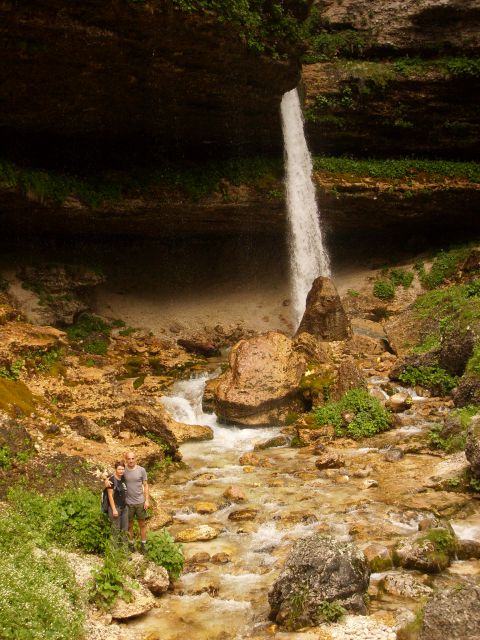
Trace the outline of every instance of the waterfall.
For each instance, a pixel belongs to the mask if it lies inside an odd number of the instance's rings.
[[[285,148],[287,209],[289,224],[289,239],[294,321],[296,329],[300,323],[305,309],[305,301],[314,279],[321,275],[326,276],[330,275],[329,258],[323,243],[316,200],[315,188],[312,178],[312,162],[304,134],[303,117],[298,93],[295,89],[284,94],[281,103],[282,124]]]

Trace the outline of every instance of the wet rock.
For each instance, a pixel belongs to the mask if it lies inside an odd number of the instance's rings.
[[[213,431],[208,427],[201,425],[188,425],[174,421],[163,406],[159,405],[153,407],[146,405],[134,404],[136,405],[129,405],[125,410],[124,416],[119,426],[119,431],[127,430],[144,435],[148,433],[153,434],[164,444],[166,453],[171,456],[176,460],[181,459],[181,455],[177,447],[184,442],[191,440],[207,440],[213,438]]]
[[[88,439],[105,443],[106,441],[105,436],[101,433],[97,424],[92,420],[86,416],[82,415],[77,415],[69,421],[69,426],[81,436]]]
[[[197,513],[204,514],[210,514],[216,512],[218,509],[218,505],[212,502],[204,501],[200,501],[202,502],[197,502],[195,505],[195,510]]]
[[[444,638],[450,640],[477,640],[480,636],[480,586],[466,583],[457,588],[447,589],[434,594],[425,607],[423,614],[423,623],[419,638],[423,640],[437,640]]]
[[[404,573],[392,572],[385,576],[381,581],[380,585],[386,593],[396,596],[413,599],[417,599],[432,593],[432,588],[425,584],[417,577],[409,573]]]
[[[297,332],[293,341],[294,349],[305,356],[308,362],[315,363],[329,364],[333,362],[333,353],[329,344],[320,340],[319,338],[309,333],[303,332]]]
[[[362,487],[363,489],[367,489],[374,488],[379,486],[377,481],[373,479],[365,479],[362,484]]]
[[[385,452],[383,457],[385,461],[390,462],[396,462],[404,458],[405,456],[404,452],[402,449],[395,447],[389,449]]]
[[[210,555],[206,552],[199,552],[188,558],[187,562],[190,564],[197,564],[201,563],[202,564],[210,561],[211,559]]]
[[[289,444],[289,440],[286,436],[281,435],[274,437],[260,443],[255,444],[254,450],[262,450],[266,449],[271,448],[286,446]]]
[[[389,409],[394,413],[399,413],[409,409],[412,405],[412,399],[410,395],[406,393],[402,392],[398,392],[393,395],[387,400],[385,402],[385,406]]]
[[[220,350],[213,344],[209,342],[205,342],[197,341],[190,339],[178,339],[177,344],[189,352],[198,354],[207,357],[211,357],[220,356]]]
[[[167,592],[170,584],[169,576],[167,571],[164,567],[157,565],[150,561],[148,564],[141,582],[151,593],[157,597]]]
[[[340,468],[344,466],[345,462],[344,458],[339,454],[332,452],[327,452],[316,459],[315,464],[316,468],[321,470],[326,469]]]
[[[336,601],[350,612],[366,613],[366,609],[363,597],[368,588],[370,572],[367,561],[363,553],[352,543],[338,541],[330,536],[315,533],[296,542],[287,560],[284,568],[269,592],[270,618],[280,624],[292,629],[297,629],[304,626],[315,626],[320,622],[319,609],[322,603]]]
[[[219,531],[215,528],[208,525],[201,525],[193,527],[187,528],[177,533],[175,537],[176,542],[182,542],[184,543],[202,541],[207,541],[215,539],[219,535]]]
[[[307,297],[306,305],[306,309],[296,334],[307,333],[327,342],[347,339],[351,334],[350,324],[333,281],[329,278],[325,277],[318,277],[314,281]]]
[[[288,413],[297,410],[304,410],[299,387],[306,364],[304,357],[294,350],[292,341],[282,333],[272,332],[247,340],[242,340],[233,347],[229,360],[230,367],[220,378],[215,393],[215,410],[219,419],[225,423],[252,426],[265,426],[273,424],[284,424]]]
[[[465,450],[465,455],[470,465],[471,472],[475,478],[480,478],[480,415],[478,415],[473,418],[467,431]]]
[[[206,413],[213,413],[215,410],[215,395],[216,389],[219,383],[219,378],[214,378],[207,380],[205,385],[204,390],[202,401],[202,410]]]
[[[394,556],[395,564],[399,565],[407,569],[415,569],[427,573],[438,573],[447,568],[455,556],[456,548],[456,538],[454,532],[448,524],[443,527],[435,527],[429,530],[425,533],[420,533],[399,543],[395,549]]]
[[[220,552],[218,553],[213,555],[211,559],[212,563],[219,564],[225,564],[230,562],[231,560],[230,556],[226,553],[224,552]]]
[[[248,465],[255,466],[259,465],[260,461],[259,457],[255,454],[252,452],[246,452],[240,457],[239,462],[240,465]]]
[[[145,586],[139,584],[134,588],[126,587],[131,599],[128,603],[120,598],[116,600],[110,611],[112,618],[116,620],[125,620],[142,615],[153,608],[155,605],[155,598]]]
[[[194,480],[195,485],[200,487],[204,487],[208,486],[211,482],[212,481],[216,479],[216,475],[211,473],[202,473],[195,477]]]
[[[255,519],[258,513],[258,509],[250,508],[246,508],[248,509],[244,509],[233,511],[229,514],[228,519],[236,522],[239,521],[249,521]]]
[[[223,493],[223,497],[234,502],[243,502],[246,498],[245,494],[240,487],[228,487]]]
[[[472,540],[459,539],[457,542],[457,551],[456,555],[457,559],[462,560],[476,559],[480,559],[480,542],[476,540]]]
[[[375,573],[385,571],[392,568],[393,564],[392,556],[390,550],[386,547],[380,544],[372,543],[363,549],[363,552],[369,564],[371,571]]]

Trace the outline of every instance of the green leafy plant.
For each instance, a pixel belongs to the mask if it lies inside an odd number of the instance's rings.
[[[336,435],[350,437],[356,439],[372,436],[389,428],[391,424],[391,415],[375,397],[371,396],[365,389],[351,389],[338,401],[328,403],[316,410],[313,414],[315,422],[318,426],[329,425],[334,427]],[[345,415],[349,415],[349,420],[345,419]]]
[[[318,622],[322,621],[331,622],[335,622],[341,619],[345,614],[346,616],[347,610],[337,601],[323,601],[319,606],[316,613],[316,618]]]
[[[63,545],[78,548],[90,553],[102,553],[105,549],[111,530],[110,524],[100,511],[99,498],[97,494],[85,489],[68,490],[51,501],[54,519],[52,525],[52,535],[56,538],[62,540]]]
[[[103,565],[99,568],[93,571],[89,594],[89,599],[100,607],[105,608],[111,607],[117,598],[121,598],[127,601],[131,598],[130,593],[127,589],[127,581],[128,573],[126,569],[126,552],[124,547],[113,540],[110,540],[106,547]]]
[[[433,393],[443,395],[447,394],[457,385],[458,377],[450,375],[447,371],[437,366],[423,366],[419,367],[407,366],[403,372],[398,377],[401,382],[408,386],[414,386],[418,385],[429,390]]]
[[[424,287],[428,289],[433,289],[441,285],[455,274],[458,269],[461,262],[466,258],[468,251],[468,247],[461,247],[446,251],[442,251],[435,257],[429,272],[424,271],[420,276],[421,281]]]
[[[184,563],[184,557],[181,544],[175,543],[173,538],[165,528],[160,531],[150,533],[147,540],[147,558],[166,569],[171,579],[177,579],[180,575],[183,569]]]
[[[380,279],[374,283],[373,294],[378,298],[385,301],[392,300],[395,295],[395,286],[390,280]]]

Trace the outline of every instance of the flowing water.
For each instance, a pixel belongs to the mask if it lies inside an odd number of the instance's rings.
[[[186,560],[201,552],[209,554],[186,567],[184,574],[175,582],[174,590],[159,599],[157,609],[129,624],[141,639],[156,640],[217,640],[266,639],[272,637],[268,613],[268,591],[282,567],[293,542],[312,531],[328,532],[339,539],[354,539],[361,548],[373,541],[388,545],[399,538],[417,532],[419,520],[428,510],[454,504],[457,499],[441,492],[417,493],[425,479],[438,473],[446,461],[427,455],[409,455],[395,464],[383,461],[384,452],[400,439],[415,438],[430,425],[415,413],[415,407],[402,417],[404,425],[369,442],[367,447],[337,449],[346,460],[346,470],[330,475],[315,469],[315,456],[311,448],[299,449],[280,447],[256,452],[261,464],[252,467],[239,465],[239,458],[257,443],[279,433],[279,427],[255,429],[227,427],[218,423],[214,414],[203,413],[202,397],[206,374],[190,380],[175,383],[171,396],[160,399],[175,419],[188,423],[206,424],[214,430],[213,441],[187,443],[181,447],[185,467],[172,473],[166,482],[152,484],[152,494],[163,509],[173,514],[173,524],[168,528],[173,535],[184,529],[206,524],[216,528],[220,534],[213,540],[184,543]],[[399,612],[414,608],[418,603],[387,594],[377,596],[371,603],[372,614],[394,617]],[[480,514],[477,506],[466,519],[458,515],[453,523],[459,535],[480,539]],[[480,575],[480,562],[455,563],[444,581],[459,573]],[[237,486],[245,493],[246,502],[235,504],[223,498],[225,488]],[[218,510],[208,515],[197,513],[196,504],[201,501],[214,502]],[[231,513],[246,508],[253,509],[251,521],[236,521],[229,517]],[[378,481],[379,487],[365,488],[364,469],[371,469],[370,478]],[[277,632],[275,638],[310,638],[309,634]],[[228,555],[228,563],[217,562],[214,556],[221,553]],[[335,638],[351,637],[340,625]],[[386,574],[373,574],[371,584],[376,585]]]
[[[312,178],[312,162],[304,134],[304,121],[297,89],[284,94],[281,104],[282,125],[285,151],[287,208],[290,232],[290,253],[294,319],[295,329],[299,325],[305,309],[305,300],[315,277],[330,275],[329,257],[324,246],[314,184]]]

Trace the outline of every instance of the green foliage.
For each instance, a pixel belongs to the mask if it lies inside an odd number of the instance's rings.
[[[432,448],[441,449],[449,453],[451,453],[464,450],[466,439],[466,433],[463,431],[446,438],[442,436],[443,425],[439,424],[435,424],[431,426],[428,435],[429,444]]]
[[[18,358],[12,363],[6,367],[0,367],[0,377],[6,379],[15,381],[19,379],[21,373],[25,365],[25,360],[22,358]]]
[[[305,585],[297,591],[290,594],[289,599],[289,609],[287,621],[287,628],[294,630],[301,626],[301,617],[304,612],[306,604],[306,600],[309,594],[309,589]]]
[[[392,300],[395,295],[395,286],[390,280],[380,279],[374,283],[373,294],[378,298],[385,301]]]
[[[180,575],[183,569],[184,563],[184,557],[181,544],[175,543],[173,538],[165,528],[158,532],[153,532],[148,535],[146,557],[166,569],[171,579],[177,579]]]
[[[0,621],[1,637],[7,640],[79,640],[83,637],[84,605],[73,574],[63,559],[57,555],[34,552],[34,544],[41,532],[34,529],[39,526],[35,519],[31,522],[21,513],[10,507],[0,512]]]
[[[318,622],[323,621],[330,622],[328,623],[339,621],[345,614],[346,616],[347,610],[337,601],[330,602],[328,601],[323,601],[319,606],[316,613],[316,617]]]
[[[0,468],[7,469],[11,466],[11,452],[9,447],[5,445],[0,447]]]
[[[121,598],[127,601],[130,599],[130,593],[126,590],[128,573],[126,567],[126,563],[127,557],[125,547],[111,539],[106,547],[103,565],[99,568],[93,571],[89,594],[89,599],[100,607],[105,608],[111,607],[117,598]]]
[[[306,64],[310,64],[330,60],[341,57],[346,58],[352,57],[356,58],[361,57],[368,48],[371,43],[371,36],[352,29],[344,29],[346,30],[330,32],[325,30],[316,33],[312,33],[307,36],[309,46],[308,51],[303,57],[302,61]]]
[[[480,341],[475,346],[474,351],[472,355],[467,364],[466,372],[470,374],[480,375]]]
[[[63,545],[78,548],[89,553],[103,553],[110,534],[111,527],[109,522],[100,511],[99,496],[91,491],[84,489],[76,490],[68,490],[61,495],[51,500],[50,505],[52,512],[52,534],[57,540],[61,540]]]
[[[413,272],[407,270],[401,269],[392,269],[389,273],[389,277],[392,282],[395,286],[402,286],[406,289],[410,287],[413,281],[414,276]]]
[[[66,330],[68,337],[71,341],[81,347],[84,352],[94,355],[107,355],[109,343],[109,338],[112,328],[112,324],[107,322],[100,317],[88,314],[82,314],[74,324]]]
[[[415,616],[414,620],[402,627],[397,631],[397,640],[416,640],[418,639],[423,626],[424,612],[423,608],[418,608],[415,612]]]
[[[446,395],[457,385],[458,377],[450,375],[447,371],[437,366],[423,366],[419,367],[407,366],[403,372],[399,376],[399,380],[407,386],[414,386],[418,385],[441,395]]]
[[[325,425],[333,425],[336,435],[350,437],[356,439],[372,436],[389,428],[391,423],[391,415],[377,399],[373,397],[364,389],[351,389],[337,402],[329,402],[315,411],[313,415],[316,424],[320,426]],[[350,415],[351,421],[347,422],[344,417],[345,413]]]
[[[454,275],[458,270],[460,265],[465,259],[468,254],[468,247],[461,247],[452,249],[448,251],[442,251],[435,257],[429,272],[424,271],[420,273],[420,278],[424,287],[428,289],[433,289],[439,286]],[[470,288],[468,291],[475,291]]]
[[[278,2],[269,2],[265,0],[172,0],[173,6],[179,10],[189,13],[203,13],[215,18],[218,22],[232,25],[249,48],[258,53],[266,53],[277,59],[285,50],[286,46],[296,45],[300,42],[302,31],[298,21],[288,7],[288,3]]]
[[[461,162],[442,160],[418,160],[409,158],[399,159],[388,159],[384,160],[372,159],[359,160],[346,157],[337,157],[315,156],[314,161],[314,170],[331,173],[348,174],[355,176],[395,180],[409,179],[416,174],[425,174],[433,181],[440,183],[446,178],[457,179],[466,179],[474,183],[480,182],[480,163],[474,162]]]

